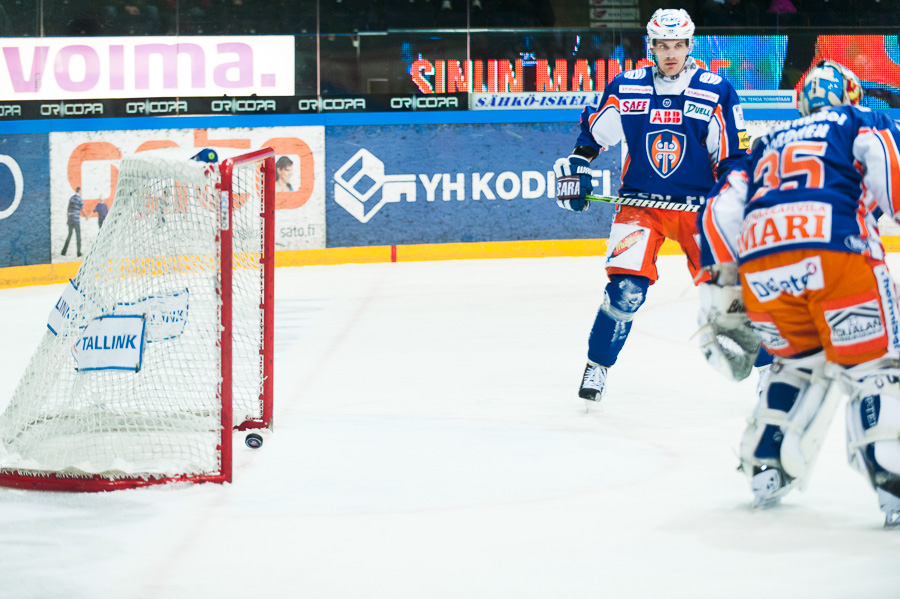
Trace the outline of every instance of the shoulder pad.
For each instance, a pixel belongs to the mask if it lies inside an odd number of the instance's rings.
[[[718,85],[723,82],[723,78],[716,74],[709,71],[704,70],[700,70],[696,78],[698,82],[714,86]]]
[[[633,80],[642,79],[647,76],[647,68],[645,67],[643,68],[626,71],[622,74],[624,78]]]

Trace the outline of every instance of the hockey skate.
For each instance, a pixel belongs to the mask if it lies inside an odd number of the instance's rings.
[[[585,369],[581,385],[579,391],[579,397],[585,400],[587,408],[591,405],[586,402],[599,402],[604,394],[606,384],[608,368],[592,362],[588,362]]]
[[[900,528],[900,498],[881,488],[877,488],[876,490],[880,507],[885,514],[885,519],[884,528],[889,529]]]
[[[892,480],[886,484],[881,484],[876,487],[876,491],[880,508],[885,514],[884,528],[889,529],[895,529],[900,528],[900,496],[900,479],[892,477]]]
[[[754,498],[750,508],[754,509],[761,509],[770,507],[780,502],[781,498],[790,491],[794,480],[777,467],[763,465],[752,468],[754,473],[750,480],[751,488]]]

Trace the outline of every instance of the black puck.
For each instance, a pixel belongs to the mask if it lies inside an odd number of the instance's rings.
[[[252,449],[256,449],[261,447],[263,443],[263,438],[259,434],[251,433],[246,436],[245,441],[246,445]]]

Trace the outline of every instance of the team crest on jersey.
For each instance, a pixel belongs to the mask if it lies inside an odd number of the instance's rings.
[[[657,174],[664,178],[670,176],[680,165],[684,156],[686,138],[685,134],[667,130],[648,133],[646,140],[646,148],[650,164]]]
[[[615,246],[610,255],[610,257],[615,257],[620,255],[641,241],[645,233],[645,229],[639,229],[627,235]]]

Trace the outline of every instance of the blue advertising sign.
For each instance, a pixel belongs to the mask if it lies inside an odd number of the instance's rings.
[[[49,136],[44,134],[7,135],[0,139],[0,267],[50,263]]]
[[[562,210],[556,204],[553,164],[557,158],[570,154],[578,132],[577,115],[571,123],[545,123],[421,125],[350,127],[326,127],[326,247],[341,247],[495,241],[607,238],[613,213],[612,205],[593,205],[589,211],[580,214]],[[593,163],[596,193],[615,193],[620,183],[621,153],[618,145],[598,157]]]

